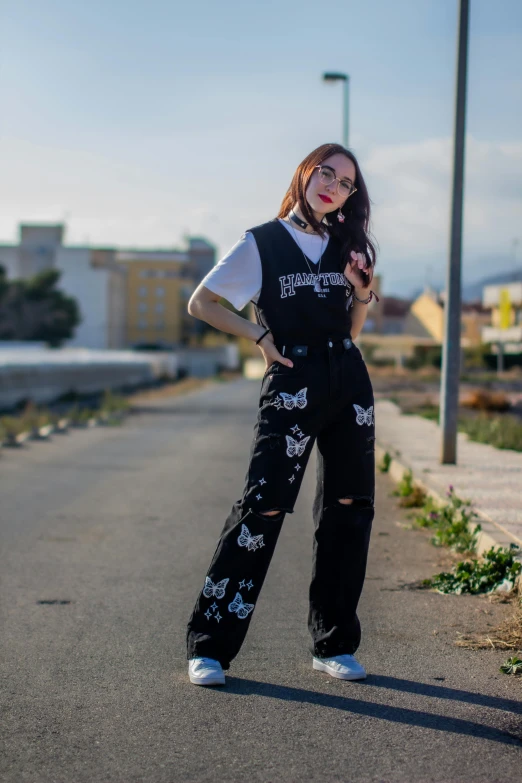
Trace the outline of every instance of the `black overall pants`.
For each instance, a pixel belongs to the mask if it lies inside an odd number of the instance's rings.
[[[356,611],[364,581],[371,528],[374,515],[374,402],[371,382],[359,349],[348,339],[327,339],[317,345],[277,345],[278,349],[295,363],[293,369],[274,361],[262,379],[259,407],[243,496],[234,503],[226,521],[187,628],[187,659],[202,656],[217,659],[226,670],[242,645],[287,512],[292,513],[313,444],[317,442],[317,486],[313,507],[314,533],[312,578],[310,586],[308,626],[312,637],[311,652],[320,658],[355,652],[360,643],[361,631]],[[340,498],[352,498],[352,504],[341,503]],[[279,510],[277,515],[262,515],[270,510]]]

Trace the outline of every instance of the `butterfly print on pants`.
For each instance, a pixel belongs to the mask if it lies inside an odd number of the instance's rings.
[[[291,410],[295,408],[302,409],[306,407],[307,403],[306,393],[307,391],[307,387],[305,387],[298,391],[295,395],[285,392],[280,392],[272,404],[276,406],[279,409],[283,407],[288,410]]]
[[[263,534],[252,536],[247,526],[243,522],[241,532],[237,540],[240,547],[246,547],[248,551],[252,551],[264,546]]]
[[[307,436],[299,441],[296,440],[290,436],[286,435],[287,446],[286,453],[289,457],[299,456],[299,458],[303,454],[307,444],[311,436]]]
[[[229,578],[226,578],[214,584],[211,579],[207,576],[205,579],[205,586],[203,589],[203,595],[208,598],[215,597],[219,599],[223,598],[225,594],[225,589],[229,581]]]
[[[357,424],[361,425],[366,424],[371,426],[373,422],[373,406],[370,406],[367,410],[356,404],[352,404],[356,412],[356,420]]]
[[[228,606],[229,611],[237,614],[238,618],[245,619],[254,608],[255,604],[244,603],[243,599],[240,593],[238,591],[234,599]]]

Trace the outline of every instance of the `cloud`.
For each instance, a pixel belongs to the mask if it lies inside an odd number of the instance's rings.
[[[365,161],[361,161],[373,202],[373,230],[379,242],[382,258],[411,259],[439,253],[445,257],[448,245],[451,196],[453,147],[451,139],[425,139],[416,144],[376,146],[368,150]],[[522,220],[522,143],[498,144],[480,141],[468,134],[466,141],[464,233],[464,255],[469,256],[479,252],[503,252],[519,233]]]

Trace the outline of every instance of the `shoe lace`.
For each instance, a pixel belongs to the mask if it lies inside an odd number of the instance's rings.
[[[329,666],[330,665],[338,668],[343,666],[347,658],[349,662],[357,662],[354,656],[350,654],[343,654],[343,660],[328,659]]]
[[[200,657],[194,664],[194,668],[199,668],[206,665],[210,664],[211,665],[215,665],[219,663],[214,659],[204,657]]]

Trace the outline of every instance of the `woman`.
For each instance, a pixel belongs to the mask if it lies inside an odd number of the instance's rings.
[[[362,679],[367,673],[353,655],[360,644],[361,630],[356,610],[363,584],[374,509],[374,426],[372,385],[359,349],[352,342],[362,328],[373,292],[369,291],[375,263],[375,249],[368,235],[371,202],[355,156],[339,144],[324,144],[313,151],[299,164],[276,218],[246,231],[229,253],[204,278],[189,301],[189,313],[226,332],[252,339],[259,347],[267,365],[261,384],[259,407],[243,494],[233,505],[187,626],[187,651],[190,682],[201,685],[225,684],[225,671],[238,652],[245,637],[286,513],[292,513],[312,446],[317,441],[317,488],[313,508],[315,528],[308,625],[312,638],[313,667],[340,679]],[[239,310],[250,301],[254,302],[257,324],[245,319],[217,303],[223,295]]]

